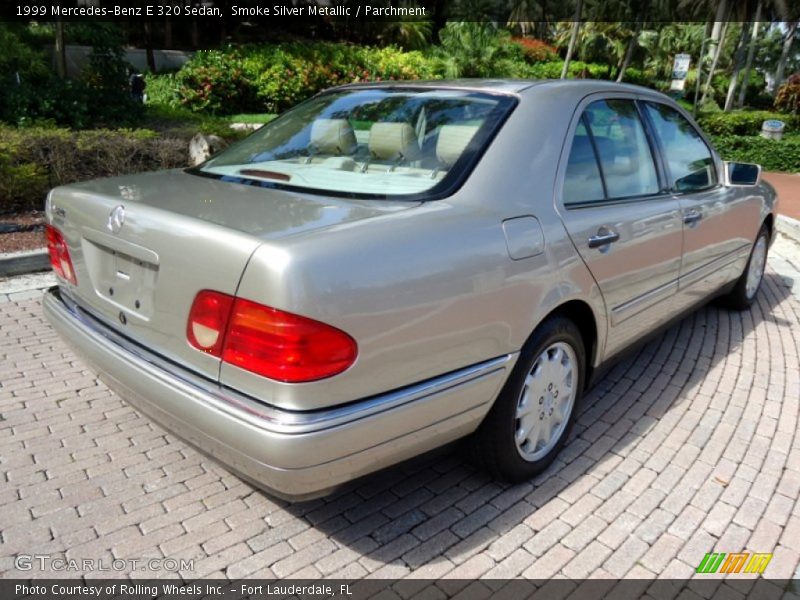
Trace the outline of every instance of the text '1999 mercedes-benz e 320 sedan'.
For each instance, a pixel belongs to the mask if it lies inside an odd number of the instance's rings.
[[[472,433],[475,453],[497,476],[517,482],[546,468],[565,442],[582,394],[602,365],[684,312],[720,294],[735,308],[748,308],[759,290],[774,226],[776,198],[755,164],[723,163],[690,117],[670,99],[648,89],[599,81],[466,81],[350,85],[318,94],[196,168],[105,179],[54,189],[47,202],[49,252],[60,284],[46,293],[44,308],[51,323],[120,395],[159,423],[265,489],[294,500],[324,494],[347,481]]]

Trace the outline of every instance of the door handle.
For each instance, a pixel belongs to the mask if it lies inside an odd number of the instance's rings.
[[[589,248],[598,248],[610,244],[619,240],[619,233],[605,228],[601,228],[596,235],[589,238],[588,243]]]
[[[701,212],[697,210],[693,209],[683,215],[683,222],[688,225],[694,224],[701,220],[703,216]]]

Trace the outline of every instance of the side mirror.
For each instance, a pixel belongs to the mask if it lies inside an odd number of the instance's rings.
[[[733,162],[724,162],[725,184],[729,186],[754,186],[759,183],[761,175],[761,166],[757,164]]]

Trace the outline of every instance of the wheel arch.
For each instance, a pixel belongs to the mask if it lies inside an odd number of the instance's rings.
[[[594,369],[598,359],[599,335],[597,320],[591,306],[583,300],[573,299],[567,301],[553,309],[541,320],[540,324],[553,317],[564,317],[573,322],[580,332],[586,354],[586,372],[584,376],[584,388],[586,388],[592,380]]]
[[[774,216],[772,213],[768,213],[764,219],[763,225],[766,226],[770,237],[771,242],[774,238]]]

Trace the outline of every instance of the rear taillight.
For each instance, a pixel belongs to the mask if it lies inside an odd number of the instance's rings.
[[[336,375],[350,367],[357,357],[357,344],[351,337],[340,330],[321,322],[242,299],[204,289],[199,293],[193,303],[187,326],[187,336],[192,346],[221,358],[226,362],[241,368],[272,379],[293,383],[313,381]]]
[[[200,350],[218,357],[221,356],[225,332],[234,298],[228,295],[208,290],[203,290],[197,294],[191,308],[187,325],[187,338],[191,345]]]
[[[53,271],[60,277],[68,281],[76,286],[77,282],[73,265],[67,246],[62,233],[51,225],[45,225],[45,233],[50,261]]]

